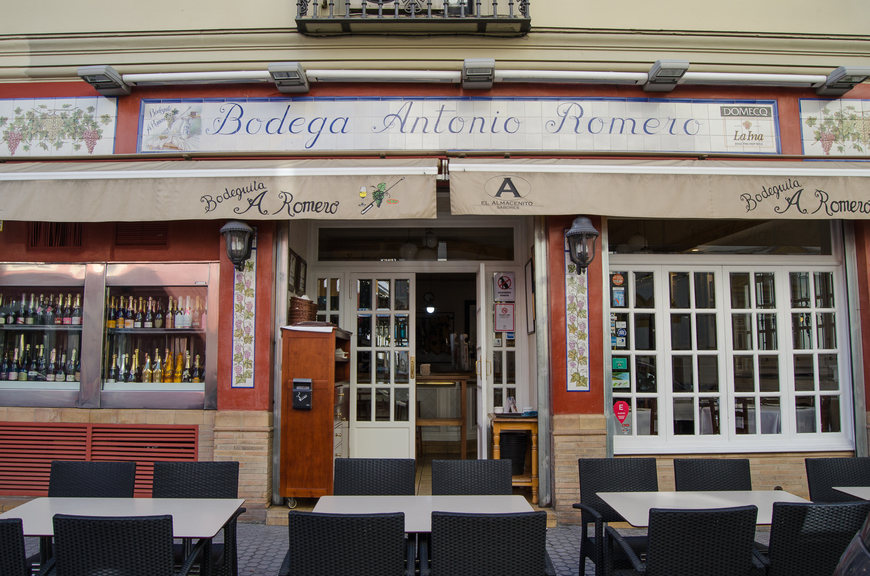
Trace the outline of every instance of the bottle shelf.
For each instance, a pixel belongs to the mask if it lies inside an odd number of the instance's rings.
[[[59,382],[39,381],[35,380],[31,381],[16,381],[0,380],[0,389],[35,390],[79,390],[80,386],[80,382]]]
[[[118,382],[103,382],[102,387],[104,391],[203,391],[204,385],[202,382],[198,383],[154,383],[132,382],[128,383]]]
[[[0,326],[3,330],[10,331],[40,331],[63,332],[82,332],[82,325],[35,325],[5,324]]]
[[[107,328],[107,333],[112,334],[157,335],[162,335],[166,334],[170,335],[189,334],[205,334],[205,329],[185,328],[172,328],[168,329],[164,328],[135,328],[129,329],[125,328],[121,329],[117,328]]]

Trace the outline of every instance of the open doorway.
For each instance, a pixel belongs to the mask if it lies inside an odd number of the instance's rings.
[[[474,391],[477,328],[476,300],[477,288],[476,274],[470,273],[417,273],[416,278],[416,308],[417,418],[423,423],[435,420],[465,420],[465,426],[424,425],[417,428],[417,453],[425,458],[459,458],[464,452],[466,458],[477,458],[476,436],[477,424],[476,395]],[[466,377],[470,385],[466,387],[446,383],[457,377]],[[465,402],[461,397],[465,387]],[[463,428],[466,438],[461,438]]]

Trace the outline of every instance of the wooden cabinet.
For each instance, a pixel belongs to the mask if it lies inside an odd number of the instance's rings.
[[[333,494],[333,462],[336,457],[346,457],[349,444],[348,431],[350,360],[350,332],[329,325],[295,326],[282,328],[282,376],[280,448],[280,495],[284,497],[317,497]],[[311,379],[311,398],[310,409],[293,409],[294,379]],[[338,349],[344,354],[335,354]]]

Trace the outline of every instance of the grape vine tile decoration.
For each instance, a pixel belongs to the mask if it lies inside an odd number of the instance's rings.
[[[866,155],[870,149],[870,100],[817,100],[801,99],[800,104],[800,111],[803,153],[808,155],[831,156],[845,156]]]
[[[588,305],[587,274],[577,274],[577,266],[571,261],[566,241],[564,250],[565,266],[566,346],[566,378],[568,391],[589,391],[588,332]]]
[[[251,257],[245,262],[243,271],[235,270],[234,282],[233,329],[232,377],[231,386],[235,388],[254,388],[255,325],[256,271],[256,232],[255,230]]]
[[[114,149],[117,109],[116,101],[101,97],[71,98],[0,99],[0,156],[46,156],[112,154]]]

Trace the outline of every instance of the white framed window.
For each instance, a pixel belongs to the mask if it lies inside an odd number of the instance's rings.
[[[842,268],[833,258],[705,257],[706,264],[695,257],[611,257],[609,279],[613,403],[626,402],[629,411],[623,423],[616,423],[615,453],[674,453],[728,451],[778,451],[818,449],[850,449],[853,445],[851,426],[851,378],[845,289]]]

